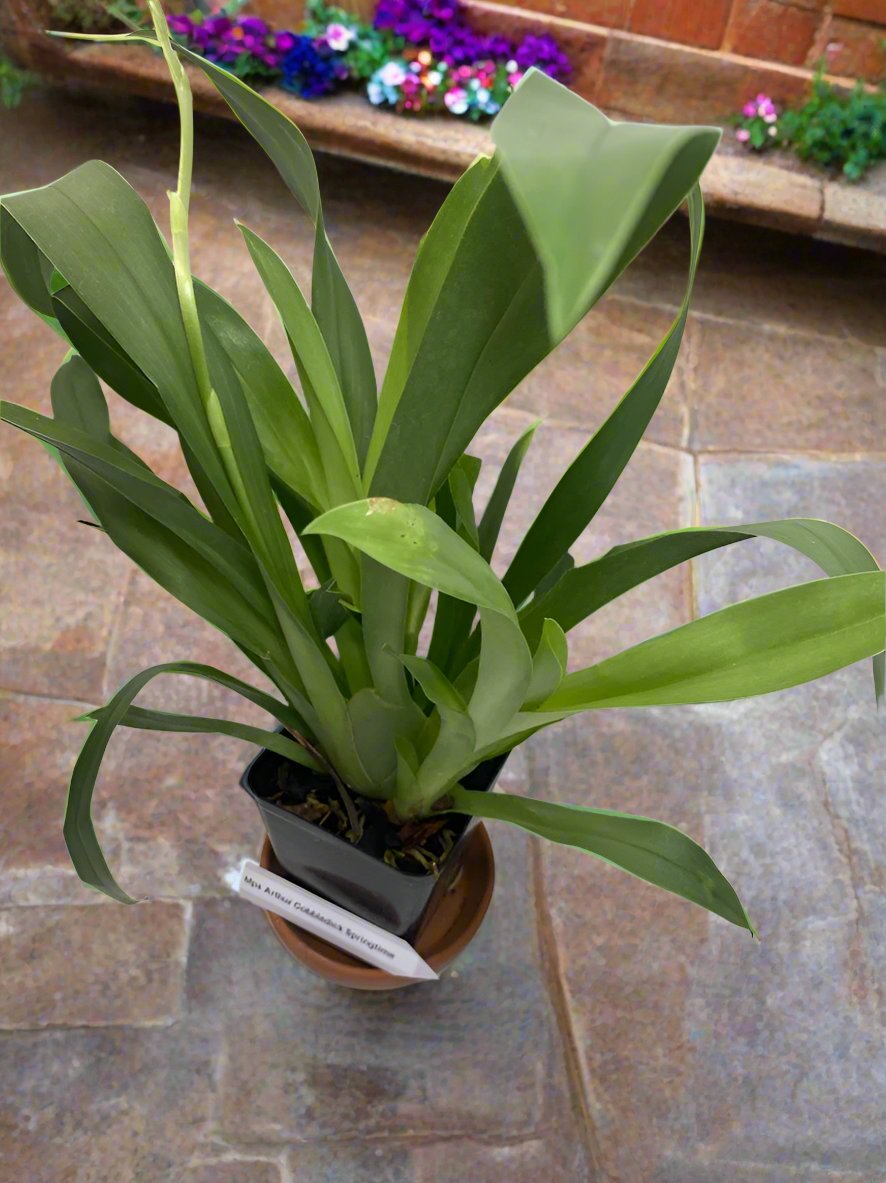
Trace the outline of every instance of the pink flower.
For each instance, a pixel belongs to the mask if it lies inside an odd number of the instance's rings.
[[[755,103],[748,101],[742,109],[742,112],[745,117],[751,118],[757,115],[757,108]]]
[[[464,114],[468,108],[468,93],[463,87],[454,87],[445,94],[444,99],[445,104],[449,111],[455,115]]]
[[[408,75],[400,63],[393,61],[388,61],[381,69],[378,74],[379,80],[384,86],[393,87],[400,87]]]
[[[355,36],[354,32],[345,25],[338,23],[333,23],[326,27],[324,38],[327,45],[333,50],[337,52],[342,52],[346,50]]]
[[[740,128],[735,133],[737,140],[742,143],[747,143],[750,139],[750,131],[746,129]]]

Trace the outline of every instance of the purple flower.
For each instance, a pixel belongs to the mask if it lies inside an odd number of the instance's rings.
[[[321,52],[311,37],[304,35],[295,37],[295,43],[282,60],[281,67],[283,74],[282,87],[305,98],[315,98],[334,91],[337,85],[336,66],[330,56]]]
[[[239,17],[237,22],[238,26],[243,30],[244,34],[249,34],[261,38],[266,37],[270,31],[269,27],[265,21],[257,17],[249,16]]]
[[[169,27],[172,32],[188,37],[192,36],[195,27],[194,23],[188,15],[169,14],[167,18]]]
[[[527,34],[517,48],[514,57],[520,69],[524,72],[533,66],[555,78],[561,78],[572,72],[569,60],[559,47],[554,39],[546,34],[539,36]]]

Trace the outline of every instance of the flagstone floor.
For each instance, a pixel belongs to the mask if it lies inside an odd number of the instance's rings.
[[[96,822],[123,885],[149,901],[127,910],[83,889],[68,864],[59,827],[66,781],[83,729],[71,718],[141,667],[167,658],[196,659],[242,671],[237,652],[134,570],[98,533],[76,523],[82,506],[40,448],[8,429],[0,433],[0,569],[1,929],[0,1026],[2,1178],[41,1183],[533,1183],[541,1177],[601,1183],[884,1183],[886,1158],[884,721],[876,716],[866,667],[765,700],[716,707],[607,713],[547,732],[509,763],[509,788],[661,817],[701,839],[737,886],[761,931],[762,941],[576,852],[543,846],[495,826],[498,890],[481,936],[441,982],[389,997],[353,994],[317,982],[286,959],[257,910],[231,896],[228,874],[259,842],[259,819],[235,782],[249,752],[234,740],[119,733],[100,784]],[[883,258],[715,221],[710,225],[683,357],[647,439],[579,554],[669,527],[801,515],[831,517],[859,534],[886,560],[886,284]],[[478,443],[491,468],[530,419],[544,416],[504,542],[507,551],[560,471],[643,365],[674,314],[686,267],[686,226],[677,218],[573,338],[508,401]],[[161,220],[174,172],[177,127],[170,109],[33,93],[18,111],[0,113],[0,192],[39,185],[95,155],[121,168]],[[273,242],[306,279],[311,238],[273,172],[231,124],[200,123],[193,213],[195,270],[243,309],[282,357],[285,346],[233,224],[235,215]],[[385,358],[413,251],[445,192],[441,186],[330,159],[321,163],[330,232],[366,317],[376,357]],[[815,575],[812,566],[771,542],[746,543],[665,576],[600,613],[574,642],[575,659],[587,662],[729,602]],[[45,410],[61,344],[0,285],[0,382],[3,396]],[[182,476],[168,433],[115,404],[114,425],[168,479]],[[180,682],[154,688],[152,702],[209,714],[234,707],[214,688]]]

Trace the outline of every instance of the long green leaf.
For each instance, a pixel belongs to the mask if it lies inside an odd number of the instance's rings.
[[[499,580],[479,553],[434,513],[422,506],[401,504],[388,499],[376,498],[334,508],[307,527],[307,533],[333,534],[399,574],[479,607],[481,622],[481,647],[477,680],[468,707],[479,745],[484,747],[504,728],[523,702],[532,673],[532,658],[518,625],[514,606]]]
[[[101,443],[70,424],[50,419],[5,402],[0,405],[0,417],[55,449],[63,460],[65,469],[113,542],[165,589],[251,652],[268,657],[283,647],[271,605],[251,554],[198,513],[182,495],[159,480],[139,461],[132,460],[112,443]]]
[[[180,312],[172,264],[167,248],[144,202],[114,169],[100,161],[90,161],[45,187],[2,197],[2,205],[65,280],[111,337],[157,389],[170,418],[234,518],[239,510],[215,445],[195,381]]]
[[[471,457],[464,455],[453,468],[446,483],[441,487],[435,499],[435,512],[475,549],[480,550],[479,535],[474,512],[473,491],[479,472],[479,466],[470,464]],[[454,670],[453,659],[469,635],[476,612],[474,604],[442,594],[438,598],[434,617],[432,634],[427,656],[446,674]]]
[[[398,780],[397,795],[403,809],[419,816],[425,814],[440,795],[454,784],[460,769],[474,762],[474,754],[477,749],[477,733],[467,705],[454,687],[440,670],[427,659],[405,655],[401,659],[435,708],[434,713],[427,721],[423,735],[417,743],[422,753],[410,770],[411,774]]]
[[[492,161],[480,160],[449,196],[417,260],[404,307],[404,317],[416,313],[416,329],[407,323],[395,352],[394,378],[385,382],[367,465],[371,493],[425,505],[492,410],[565,335],[593,304],[693,187],[720,134],[715,129],[617,124],[542,73],[533,73],[520,85],[494,126],[497,154]],[[533,182],[526,147],[545,162]],[[441,261],[426,262],[423,253],[442,250]],[[582,260],[580,284],[569,254]],[[427,284],[431,292],[410,292]],[[567,224],[571,241],[562,242]]]
[[[685,327],[703,237],[704,209],[700,191],[696,185],[689,197],[691,253],[688,281],[680,311],[658,349],[633,385],[606,421],[574,460],[548,498],[521,543],[503,580],[516,603],[524,601],[569,549],[604,503],[634,452],[661,400],[674,367]]]
[[[581,849],[650,883],[697,904],[756,935],[755,930],[734,889],[707,853],[683,832],[670,825],[653,819],[606,810],[551,803],[508,794],[468,791],[458,785],[451,793],[453,810],[472,816],[509,822],[549,840]]]
[[[488,415],[553,346],[546,327],[541,268],[497,162],[481,159],[452,191],[419,252],[404,302],[405,327],[397,332],[404,345],[395,347],[395,378],[385,381],[367,461],[367,478],[371,494],[425,505],[441,485]],[[420,289],[429,271],[435,298],[432,306]],[[426,263],[439,242],[444,247],[445,275],[439,261]],[[415,329],[409,322],[416,304],[419,308]],[[453,202],[452,217],[446,207]]]
[[[132,678],[110,699],[106,706],[92,713],[93,725],[75,764],[69,787],[65,809],[64,834],[67,847],[76,871],[83,882],[121,902],[128,903],[137,902],[118,886],[106,862],[96,835],[91,815],[91,806],[95,785],[107,746],[114,731],[125,719],[137,695],[153,678],[165,673],[193,676],[209,680],[242,693],[246,684],[209,666],[186,662],[171,662],[150,667]],[[251,693],[244,695],[254,701],[262,693],[246,686]],[[267,735],[263,733],[258,743],[267,745]]]
[[[330,483],[330,490],[336,502],[360,492],[359,465],[343,396],[328,348],[317,323],[295,279],[285,264],[270,246],[245,226],[240,227],[254,263],[266,288],[278,311],[298,365],[322,461]]]
[[[721,135],[720,128],[611,121],[603,113],[535,68],[527,73],[493,125],[492,135],[506,178],[543,266],[547,314],[552,340],[560,340],[572,328],[683,201],[713,153]]]
[[[155,386],[124,351],[71,287],[67,285],[53,292],[52,304],[59,322],[68,338],[94,372],[128,402],[172,427],[172,420]]]
[[[486,560],[491,560],[508,505],[523,461],[540,422],[536,420],[517,440],[511,448],[502,467],[481,519],[479,527],[480,552]]]
[[[316,771],[325,771],[324,767],[305,747],[276,731],[256,727],[221,718],[189,715],[131,706],[117,725],[135,729],[177,733],[202,734],[218,734],[247,741],[270,750],[300,765]],[[95,721],[99,713],[94,711],[83,716],[84,720]]]
[[[407,505],[385,498],[371,498],[337,507],[314,520],[305,530],[306,534],[328,534],[338,538],[401,574],[452,596],[516,619],[513,604],[486,561],[433,512],[420,505]]]
[[[296,126],[278,109],[230,72],[178,45],[180,55],[205,73],[237,117],[266,152],[290,191],[315,225],[315,238],[312,293],[312,307],[340,381],[360,459],[365,456],[376,412],[376,388],[374,370],[364,324],[326,233],[314,159],[306,140]]]
[[[58,334],[65,336],[53,309],[50,288],[52,266],[33,241],[4,206],[0,203],[0,262],[12,288],[26,304]]]
[[[552,618],[568,631],[603,606],[634,587],[683,562],[707,552],[755,537],[768,537],[793,548],[814,561],[830,576],[879,570],[876,559],[858,539],[843,528],[826,521],[798,518],[725,527],[695,527],[666,532],[617,547],[600,558],[582,566],[568,570],[546,594],[536,595],[520,616],[521,627],[531,646],[538,642],[545,619]],[[884,688],[884,661],[882,653],[873,658],[875,689],[878,701],[882,700]]]
[[[197,280],[195,287],[199,312],[205,332],[211,333],[237,373],[269,467],[276,476],[302,497],[320,508],[327,504],[326,482],[322,463],[309,419],[294,389],[276,360],[258,336],[234,308],[216,292]]]
[[[218,400],[218,418],[213,420],[213,432],[246,520],[244,528],[257,559],[287,649],[312,710],[309,716],[320,743],[340,772],[355,788],[363,789],[366,777],[353,751],[353,742],[338,662],[316,629],[306,594],[278,510],[259,441],[237,375],[224,351],[210,334],[204,339],[214,393]]]
[[[546,720],[589,709],[681,704],[723,701],[769,693],[807,682],[882,651],[886,642],[886,574],[876,571],[818,580],[738,603],[640,644],[587,669],[567,676],[557,692],[540,705],[540,716]]]

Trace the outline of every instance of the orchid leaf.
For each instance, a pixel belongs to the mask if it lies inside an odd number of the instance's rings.
[[[675,365],[685,326],[703,237],[704,209],[700,191],[696,185],[690,193],[688,207],[691,238],[691,254],[688,281],[681,309],[657,350],[631,388],[606,421],[570,465],[545,503],[521,542],[504,578],[505,585],[516,602],[521,603],[557,564],[591,521],[612,490],[634,452],[661,400]]]
[[[817,580],[735,604],[644,642],[586,669],[566,676],[559,689],[538,708],[543,718],[591,709],[681,704],[726,701],[774,692],[812,680],[882,651],[886,640],[886,572],[876,571]]]
[[[718,128],[613,121],[574,92],[565,91],[539,69],[529,69],[492,127],[492,137],[508,184],[542,264],[545,287],[545,304],[552,342],[561,340],[675,211],[697,181],[722,135]]]
[[[546,619],[543,624],[542,633],[533,657],[532,674],[525,701],[524,706],[530,708],[548,699],[559,687],[566,673],[568,654],[566,636],[559,624],[555,620]]]
[[[494,124],[495,158],[477,161],[448,197],[419,253],[409,287],[429,285],[429,293],[405,299],[404,316],[418,310],[415,329],[408,323],[401,334],[404,345],[395,349],[393,378],[385,382],[368,460],[372,494],[426,504],[491,411],[582,317],[693,188],[720,135],[709,128],[613,124],[596,109],[543,74],[531,70]],[[582,264],[580,283],[569,260],[570,239]],[[531,181],[533,152],[546,162]],[[598,168],[598,151],[606,157],[606,170]],[[562,228],[555,234],[551,222],[560,219]]]
[[[225,69],[179,46],[181,56],[204,72],[241,122],[266,152],[287,186],[315,226],[312,309],[323,335],[340,383],[360,458],[365,455],[376,412],[376,387],[374,370],[364,324],[326,233],[315,163],[309,147],[301,132],[281,111]]]
[[[69,787],[65,810],[64,835],[67,847],[76,871],[83,882],[121,902],[133,903],[137,902],[121,889],[114,878],[102,853],[91,817],[92,797],[105,752],[114,730],[123,723],[137,695],[153,678],[166,673],[188,675],[209,680],[239,692],[254,701],[261,696],[263,706],[268,698],[239,680],[209,666],[186,662],[171,662],[150,667],[129,680],[104,706],[89,714],[92,727],[75,764]],[[267,746],[269,733],[259,733],[252,741]]]
[[[410,797],[404,804],[413,810],[425,811],[444,791],[452,786],[460,770],[474,761],[478,743],[477,733],[467,705],[457,690],[439,669],[428,659],[405,655],[400,659],[422,688],[425,694],[437,710],[428,723],[431,733],[431,739],[417,768]]]
[[[59,322],[69,340],[97,375],[128,402],[172,427],[172,420],[155,386],[124,351],[71,287],[67,285],[52,294],[52,305]]]
[[[725,527],[695,527],[666,532],[617,547],[590,563],[567,570],[544,594],[537,594],[520,615],[521,626],[530,646],[537,643],[546,618],[554,618],[567,632],[603,606],[632,588],[685,561],[716,549],[755,537],[768,537],[791,547],[816,562],[826,574],[833,576],[879,570],[876,559],[860,541],[843,528],[826,521],[798,518]],[[883,697],[883,655],[878,653],[873,659],[875,687],[878,701]]]
[[[400,574],[450,595],[515,619],[516,615],[512,602],[486,561],[434,513],[421,505],[405,505],[387,498],[370,498],[337,507],[318,517],[304,531],[308,534],[333,535]]]
[[[286,185],[315,227],[312,309],[325,340],[342,389],[360,458],[365,456],[376,412],[376,386],[374,370],[364,324],[326,233],[316,167],[309,145],[299,129],[276,107],[229,71],[177,43],[174,47],[181,58],[201,70],[215,87],[235,115],[267,154]],[[158,43],[152,36],[127,36],[126,41],[139,41],[156,49]]]
[[[211,333],[237,374],[268,466],[274,475],[301,496],[317,506],[324,505],[327,497],[324,470],[311,423],[294,389],[269,350],[236,310],[212,289],[198,282],[196,286],[197,303],[205,333]]]
[[[661,821],[607,810],[551,803],[509,794],[470,791],[458,786],[451,793],[452,809],[476,817],[509,822],[549,840],[581,849],[652,884],[697,904],[756,935],[755,930],[734,889],[707,853],[683,832]]]
[[[323,466],[326,470],[336,501],[360,491],[358,462],[341,388],[328,349],[315,319],[294,277],[274,250],[253,232],[241,226],[245,241],[261,278],[278,311],[299,369]]]
[[[433,512],[419,505],[405,505],[388,499],[376,498],[341,506],[321,516],[307,528],[307,533],[333,534],[401,575],[479,607],[481,622],[481,646],[477,679],[469,704],[469,713],[476,732],[478,745],[483,746],[508,722],[523,702],[532,674],[531,656],[519,628],[513,603],[486,561]]]
[[[135,729],[177,733],[202,734],[217,734],[243,740],[265,748],[303,767],[322,772],[325,767],[301,744],[276,731],[256,727],[225,719],[184,714],[131,706],[117,725]],[[96,721],[100,712],[94,711],[83,716],[83,720]]]
[[[251,554],[197,512],[186,499],[110,443],[97,441],[74,427],[5,402],[0,405],[0,417],[57,450],[68,473],[111,540],[165,589],[248,649],[258,654],[270,654],[281,641],[271,606]]]
[[[481,519],[479,530],[480,551],[484,558],[491,560],[509,502],[522,464],[540,422],[536,421],[519,437],[510,450],[501,469]]]

